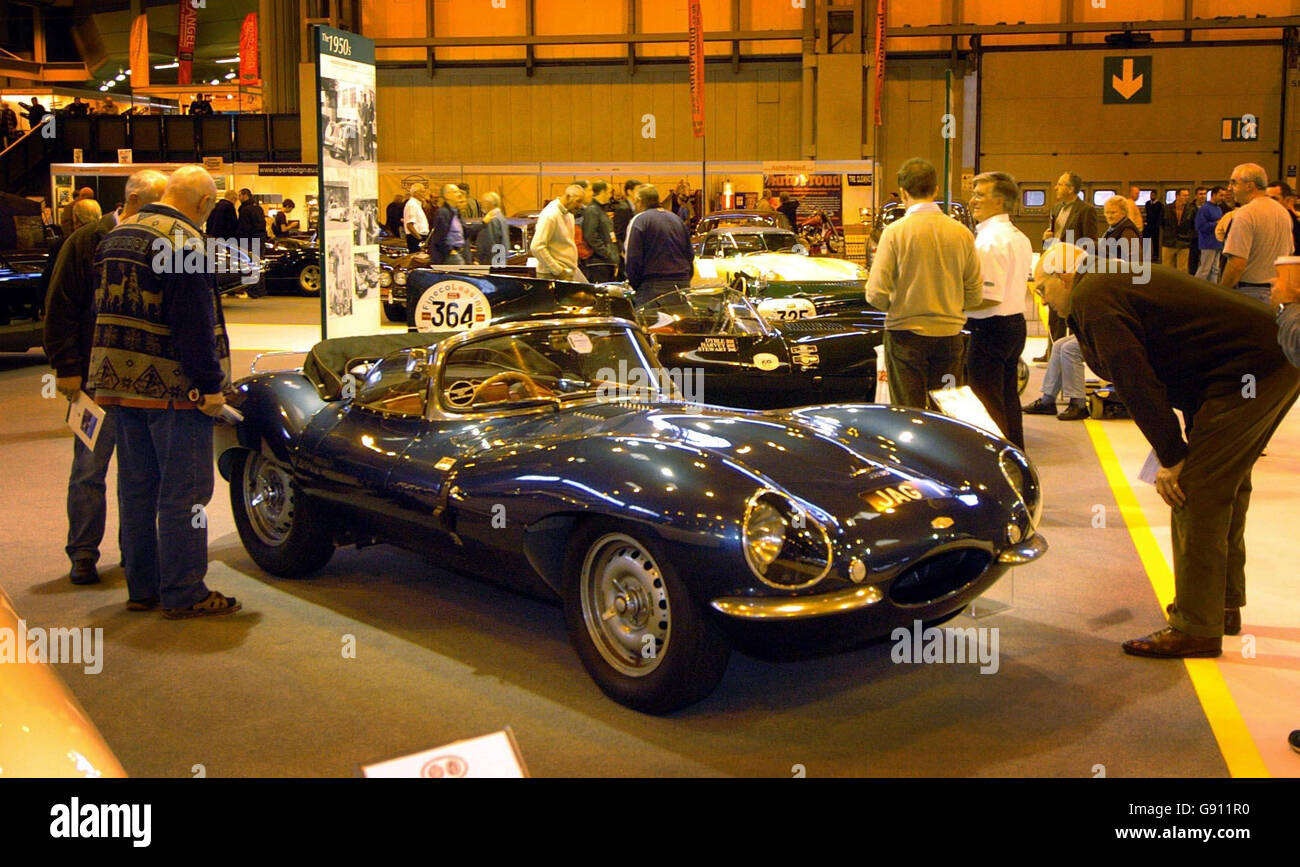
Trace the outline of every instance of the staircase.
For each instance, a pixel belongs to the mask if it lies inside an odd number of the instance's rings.
[[[47,115],[44,122],[35,129],[29,131],[7,148],[0,152],[0,189],[18,195],[38,194],[47,195],[49,188],[49,170],[51,162],[61,151],[57,137],[50,134],[56,129],[54,115]]]

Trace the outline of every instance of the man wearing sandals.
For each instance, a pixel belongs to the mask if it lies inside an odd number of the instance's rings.
[[[89,369],[96,402],[105,408],[117,436],[120,521],[130,611],[146,611],[162,606],[168,619],[221,615],[240,610],[236,599],[208,589],[204,581],[207,567],[207,523],[204,510],[213,493],[213,421],[225,403],[223,389],[229,381],[229,348],[211,262],[203,255],[204,237],[200,231],[218,196],[212,177],[200,166],[184,166],[172,173],[161,199],[110,231],[98,247],[94,265],[96,318]]]

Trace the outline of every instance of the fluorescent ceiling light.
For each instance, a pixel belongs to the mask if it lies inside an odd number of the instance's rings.
[[[170,63],[153,65],[153,69],[157,70],[172,69],[180,67],[178,62],[172,62]]]
[[[236,57],[224,58],[219,58],[212,62],[219,63],[238,63],[240,59],[237,55]]]

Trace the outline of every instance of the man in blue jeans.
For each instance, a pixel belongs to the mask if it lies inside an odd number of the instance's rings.
[[[93,307],[94,293],[93,266],[97,245],[121,220],[131,218],[142,206],[159,200],[168,179],[159,172],[146,169],[132,174],[125,185],[126,201],[119,213],[110,212],[97,221],[80,227],[65,241],[58,254],[47,294],[43,341],[49,363],[56,370],[56,389],[73,401],[86,383],[95,319]],[[66,550],[71,562],[70,582],[80,585],[97,583],[99,578],[96,566],[106,521],[106,474],[116,441],[111,424],[103,424],[93,450],[86,447],[79,438],[73,438],[74,454],[68,487],[67,508],[69,527]]]
[[[1086,376],[1084,359],[1076,336],[1071,334],[1054,342],[1043,383],[1041,397],[1033,402],[1022,407],[1022,413],[1035,414],[1057,415],[1058,419],[1067,421],[1082,420],[1090,417],[1086,396]],[[1067,401],[1067,407],[1058,414],[1056,401],[1059,392]]]
[[[103,239],[96,254],[96,318],[89,372],[97,403],[105,407],[117,433],[119,497],[129,610],[146,611],[162,606],[167,619],[222,615],[240,610],[238,601],[206,587],[207,525],[204,510],[213,492],[213,419],[225,404],[223,389],[229,380],[229,347],[210,260],[200,254],[205,241],[199,229],[215,204],[217,192],[211,176],[200,166],[184,166],[172,173],[160,202],[142,207],[135,220],[120,225]]]

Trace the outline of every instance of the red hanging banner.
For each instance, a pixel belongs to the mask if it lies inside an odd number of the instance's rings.
[[[179,13],[177,42],[178,46],[178,85],[188,85],[192,83],[192,64],[196,42],[197,28],[197,11],[194,5],[184,0],[178,4]]]
[[[239,80],[241,84],[248,85],[257,83],[259,76],[259,63],[258,48],[259,42],[257,13],[253,12],[246,16],[241,27],[239,57]]]
[[[874,125],[878,127],[882,125],[882,99],[884,82],[886,55],[885,46],[886,36],[887,0],[877,0],[875,63]]]
[[[703,27],[700,0],[689,0],[689,25],[690,39],[689,48],[690,70],[690,87],[692,107],[692,116],[694,137],[703,137],[705,133],[705,96]]]

